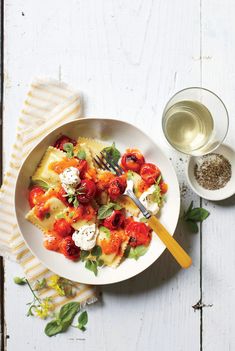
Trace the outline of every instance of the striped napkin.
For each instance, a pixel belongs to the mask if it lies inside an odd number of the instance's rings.
[[[63,123],[64,123],[81,117],[81,103],[79,94],[75,92],[67,85],[58,81],[47,79],[35,79],[31,85],[28,93],[18,122],[16,139],[11,156],[7,172],[4,175],[3,183],[0,192],[0,253],[3,257],[15,260],[22,266],[26,276],[30,283],[34,284],[37,279],[49,278],[55,274],[48,270],[31,252],[27,247],[19,230],[16,221],[14,207],[14,190],[18,171],[22,161],[27,155],[33,147],[43,136]],[[96,292],[94,287],[78,283],[73,283],[77,294],[69,300],[77,301],[83,304],[95,302],[97,300],[96,296]],[[68,301],[67,297],[61,296],[52,289],[48,287],[40,292],[40,298],[50,297],[53,298],[54,305],[57,307]]]

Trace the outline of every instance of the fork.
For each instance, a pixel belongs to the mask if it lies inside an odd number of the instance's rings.
[[[150,213],[136,196],[133,191],[133,180],[129,179],[127,181],[127,186],[123,194],[129,197],[135,204],[139,208],[143,215],[146,219],[149,226],[158,236],[182,268],[186,268],[190,267],[192,263],[192,259],[171,235],[158,219],[158,218]],[[93,158],[95,162],[101,169],[110,171],[114,171],[117,176],[120,176],[125,173],[121,166],[115,163],[108,158],[105,154],[101,152],[101,158],[98,154]]]

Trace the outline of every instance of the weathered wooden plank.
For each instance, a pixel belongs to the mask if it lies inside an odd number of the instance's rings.
[[[71,1],[53,0],[47,2],[24,0],[5,0],[6,51],[5,118],[4,130],[5,150],[5,161],[7,161],[11,143],[14,139],[14,128],[26,86],[33,76],[43,74],[61,78],[81,90],[84,95],[85,116],[107,116],[120,118],[136,124],[162,145],[175,164],[181,184],[185,181],[184,171],[185,159],[173,152],[163,140],[161,129],[161,114],[167,99],[176,91],[186,86],[200,84],[200,9],[199,2],[184,0],[180,3],[169,1],[94,1]],[[200,236],[191,235],[180,224],[176,235],[193,256],[194,265],[189,271],[181,271],[167,253],[156,263],[144,273],[126,282],[110,286],[103,287],[103,301],[89,308],[89,327],[85,334],[75,330],[50,340],[43,335],[43,322],[25,317],[25,304],[31,298],[25,289],[14,286],[11,278],[20,272],[19,266],[6,262],[6,309],[7,331],[10,337],[8,341],[8,351],[22,348],[26,351],[46,349],[48,351],[65,347],[71,350],[148,350],[177,351],[184,350],[197,351],[200,347],[200,314],[194,312],[191,306],[197,302],[200,297]],[[187,206],[191,199],[198,200],[188,189],[182,198],[183,206]],[[17,305],[13,305],[12,301],[17,301]]]
[[[235,257],[234,253],[235,241],[234,231],[235,217],[235,196],[222,202],[213,202],[203,201],[204,206],[212,213],[207,221],[203,224],[203,251],[202,274],[203,302],[207,305],[212,303],[213,307],[205,307],[203,310],[203,350],[207,351],[218,350],[224,350],[226,351],[235,349],[235,319],[234,315],[235,305]],[[230,117],[230,123],[228,135],[225,142],[234,147],[235,137],[235,125],[234,121],[235,107],[234,91],[235,87],[235,74],[233,69],[235,57],[235,49],[233,44],[235,39],[235,26],[234,21],[235,11],[234,2],[229,0],[223,1],[202,1],[202,84],[217,93],[224,101],[228,109]]]

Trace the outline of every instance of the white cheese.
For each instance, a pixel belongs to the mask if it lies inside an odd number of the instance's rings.
[[[72,238],[76,246],[80,247],[83,250],[90,250],[94,247],[96,243],[96,239],[98,234],[98,231],[95,224],[90,224],[92,225],[85,225],[80,228],[73,233]]]
[[[77,168],[73,167],[68,167],[59,175],[63,189],[69,194],[71,195],[75,193],[75,190],[78,185],[81,181],[79,175],[79,171]]]
[[[146,208],[149,211],[153,214],[155,215],[159,210],[159,207],[157,202],[153,200],[153,195],[152,195],[155,190],[155,185],[152,185],[151,187],[144,192],[142,194],[139,199],[141,202]]]

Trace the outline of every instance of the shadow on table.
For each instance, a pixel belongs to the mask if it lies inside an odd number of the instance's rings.
[[[106,285],[102,286],[103,293],[107,294],[111,294],[118,295],[118,297],[124,297],[127,295],[133,295],[142,294],[153,289],[156,289],[161,286],[169,282],[174,276],[178,274],[181,268],[176,262],[169,252],[165,250],[158,260],[154,263],[147,269],[135,277],[122,282],[110,285]],[[184,224],[181,220],[179,220],[174,237],[185,250],[190,254],[190,244],[193,239],[194,234],[190,234]]]
[[[211,202],[219,206],[226,207],[230,207],[235,206],[235,193],[234,195],[224,200],[218,201],[214,202],[216,201],[213,201]]]

